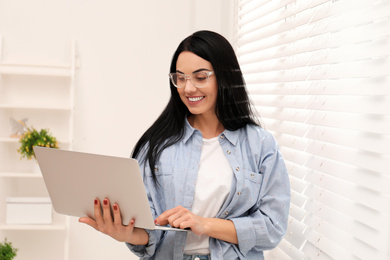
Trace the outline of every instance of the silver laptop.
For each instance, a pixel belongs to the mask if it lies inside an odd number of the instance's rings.
[[[127,225],[131,219],[135,218],[135,226],[141,228],[153,230],[155,229],[173,231],[186,231],[186,230],[164,226],[156,226],[154,222],[137,160],[133,159],[69,151],[35,146],[34,151],[45,183],[55,211],[58,213],[77,217],[88,216],[93,218],[94,214],[94,201],[97,197],[102,202],[105,198],[109,198],[111,205],[116,203],[120,206],[123,224]]]

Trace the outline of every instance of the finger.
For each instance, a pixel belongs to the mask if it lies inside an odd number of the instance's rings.
[[[134,229],[135,221],[134,217],[133,219],[130,220],[128,225],[127,228],[128,229],[131,231]]]
[[[179,227],[181,222],[183,221],[183,216],[181,211],[179,211],[168,217],[168,221],[170,225],[170,226],[175,227]]]
[[[190,227],[191,219],[191,214],[188,210],[184,209],[184,210],[178,212],[174,215],[172,217],[173,220],[171,226],[183,229],[189,227]]]
[[[118,226],[122,225],[121,213],[120,210],[119,205],[115,203],[113,206],[113,212],[114,220],[114,224]]]
[[[162,225],[167,225],[169,223],[168,218],[174,214],[175,214],[179,211],[183,209],[182,208],[181,206],[177,206],[177,207],[170,209],[164,212],[159,216],[155,219],[155,224]]]
[[[104,223],[102,215],[102,211],[101,206],[99,199],[95,199],[94,202],[94,214],[95,220],[97,224],[97,226],[103,225]]]
[[[188,210],[180,206],[181,207],[176,207],[174,213],[167,218],[169,219],[167,219],[169,223],[172,227],[179,227],[181,222],[185,219],[183,218],[187,213],[188,215]]]
[[[80,219],[79,217],[79,222],[82,223],[86,224],[90,226],[96,230],[98,230],[97,224],[96,221],[91,218],[87,217],[81,217]]]
[[[108,198],[105,198],[103,201],[103,219],[106,225],[107,224],[111,223],[113,222],[111,212],[110,203]]]

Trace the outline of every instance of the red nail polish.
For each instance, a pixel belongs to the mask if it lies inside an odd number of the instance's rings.
[[[116,204],[114,204],[113,207],[114,210],[116,211],[118,208]]]
[[[95,206],[96,205],[98,204],[98,200],[96,198],[94,201]]]
[[[154,220],[154,224],[157,224],[157,220]]]
[[[108,200],[106,198],[104,201],[104,205],[107,205],[108,204]]]

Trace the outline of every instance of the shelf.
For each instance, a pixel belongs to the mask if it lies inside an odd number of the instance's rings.
[[[0,137],[0,143],[19,143],[19,138],[4,137]],[[62,140],[58,141],[58,144],[65,145],[70,144],[70,141],[69,140],[65,141]]]
[[[6,178],[42,178],[42,175],[40,173],[36,172],[0,172],[0,179],[1,177]]]
[[[0,137],[0,142],[7,143],[17,143],[19,142],[19,138],[4,137]]]
[[[3,223],[1,224],[0,225],[0,230],[7,231],[13,231],[18,230],[25,231],[30,230],[35,231],[33,230],[40,231],[44,230],[51,231],[49,230],[58,231],[65,231],[67,228],[65,224],[63,225],[56,224],[40,225],[8,225]]]
[[[7,75],[25,75],[32,76],[30,75],[43,76],[68,77],[72,77],[71,67],[66,65],[58,65],[56,66],[50,65],[16,64],[8,63],[4,62],[0,67],[0,74]]]
[[[53,105],[54,106],[40,106],[39,104],[35,105],[20,105],[14,104],[16,105],[4,104],[0,104],[0,108],[7,109],[23,109],[28,110],[32,109],[37,110],[52,110],[67,111],[71,111],[71,107],[61,107]]]
[[[12,237],[16,245],[26,245],[19,259],[42,259],[42,255],[47,256],[47,249],[37,250],[36,246],[31,247],[31,243],[41,244],[42,238],[49,242],[49,246],[53,249],[53,256],[46,259],[55,259],[68,260],[69,242],[69,224],[67,216],[52,211],[52,219],[51,224],[7,224],[5,213],[7,207],[6,198],[13,197],[50,197],[38,165],[35,160],[20,159],[21,155],[17,151],[20,138],[10,137],[15,127],[9,122],[9,118],[19,119],[28,118],[27,126],[37,129],[48,129],[57,138],[60,149],[71,149],[73,137],[74,104],[75,82],[74,78],[76,70],[79,65],[79,58],[76,43],[73,39],[70,48],[70,55],[69,59],[62,60],[63,53],[59,53],[61,60],[53,59],[47,55],[38,58],[34,58],[36,62],[19,57],[8,55],[5,61],[3,53],[4,47],[2,34],[0,37],[0,129],[0,237],[6,233],[8,237]],[[21,223],[23,222],[10,221],[7,223]],[[34,236],[33,242],[29,237]],[[31,248],[31,252],[27,251]]]

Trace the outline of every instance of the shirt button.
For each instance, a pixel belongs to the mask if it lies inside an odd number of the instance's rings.
[[[223,139],[224,139],[224,135],[221,135],[220,138]]]
[[[226,210],[225,215],[228,215],[230,213],[227,211]]]
[[[238,192],[237,195],[241,195],[241,192]]]
[[[236,167],[236,171],[239,171],[241,169],[238,167]]]
[[[227,154],[231,154],[231,151],[229,150],[227,150]]]
[[[256,176],[253,174],[251,174],[251,177],[254,178]]]

